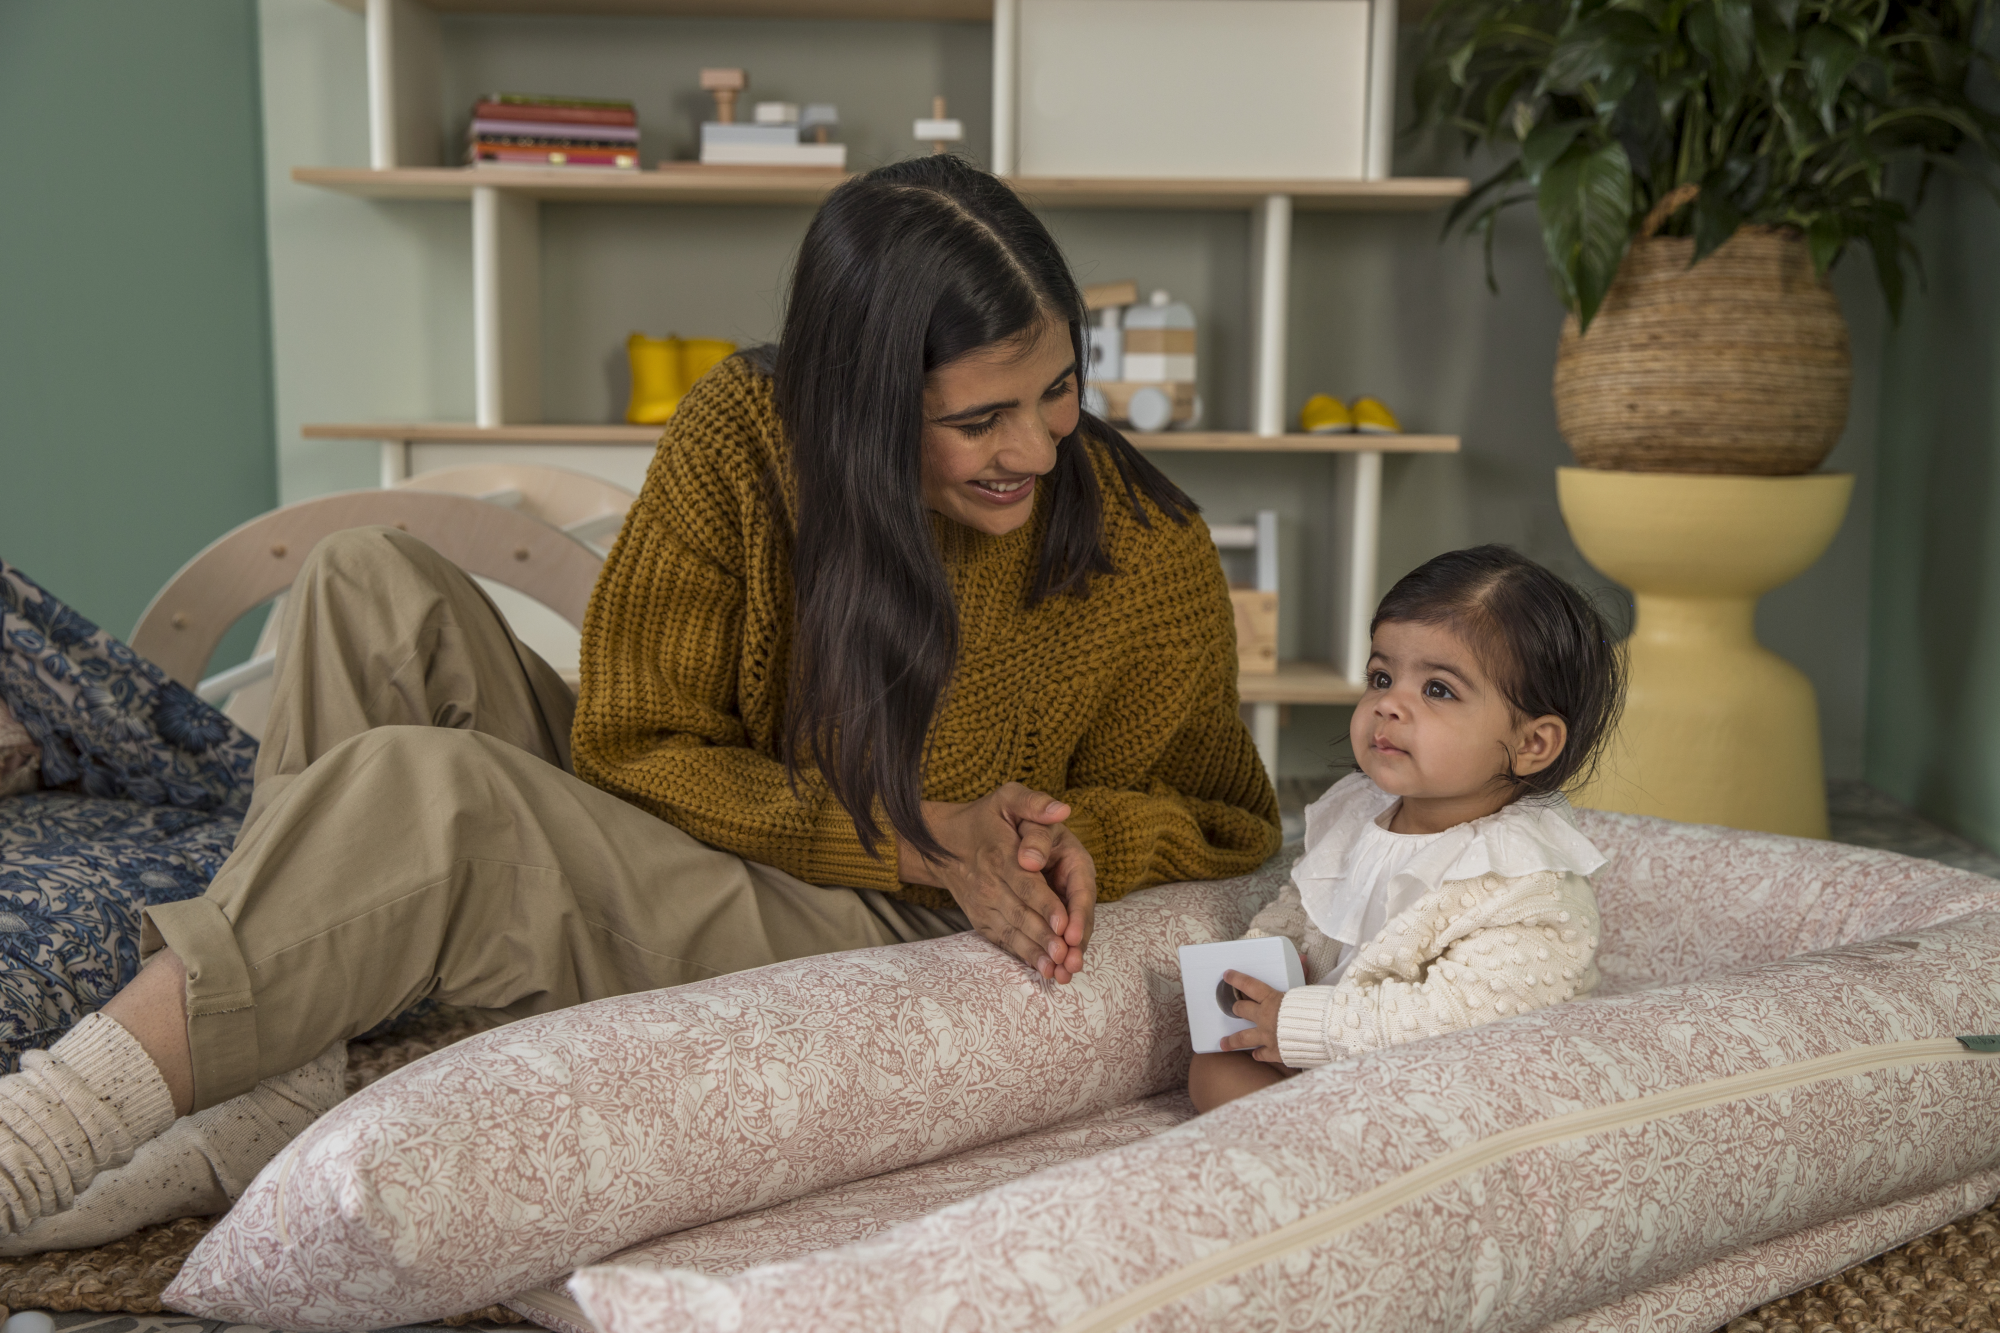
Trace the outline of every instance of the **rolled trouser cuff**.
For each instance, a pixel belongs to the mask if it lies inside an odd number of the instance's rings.
[[[155,940],[174,951],[186,970],[186,1013],[193,1086],[193,1110],[200,1111],[251,1090],[261,1079],[255,1000],[248,967],[230,921],[213,898],[205,896],[143,908],[144,934],[149,945]]]

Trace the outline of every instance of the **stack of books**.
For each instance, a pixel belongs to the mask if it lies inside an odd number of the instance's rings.
[[[467,162],[474,167],[543,167],[638,170],[639,156],[637,117],[632,102],[493,93],[474,104],[468,135]]]

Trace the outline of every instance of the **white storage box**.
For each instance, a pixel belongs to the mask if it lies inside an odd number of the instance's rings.
[[[1360,179],[1368,172],[1371,0],[1020,0],[1012,101],[1018,149],[1012,170],[1019,175],[1151,178]]]

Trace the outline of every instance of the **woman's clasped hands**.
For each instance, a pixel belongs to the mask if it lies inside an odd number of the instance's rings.
[[[1011,781],[985,797],[969,803],[923,802],[923,815],[932,835],[955,859],[932,862],[906,843],[899,847],[898,872],[902,881],[945,888],[982,936],[1036,970],[1042,977],[1066,985],[1080,970],[1092,925],[1097,890],[1093,858],[1063,822],[1071,816],[1070,805]]]

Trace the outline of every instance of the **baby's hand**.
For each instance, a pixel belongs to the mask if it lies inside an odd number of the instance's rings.
[[[1250,976],[1230,969],[1223,978],[1243,996],[1233,1007],[1234,1016],[1254,1023],[1254,1027],[1223,1037],[1220,1042],[1222,1051],[1247,1050],[1259,1061],[1282,1065],[1276,1034],[1283,993]]]

